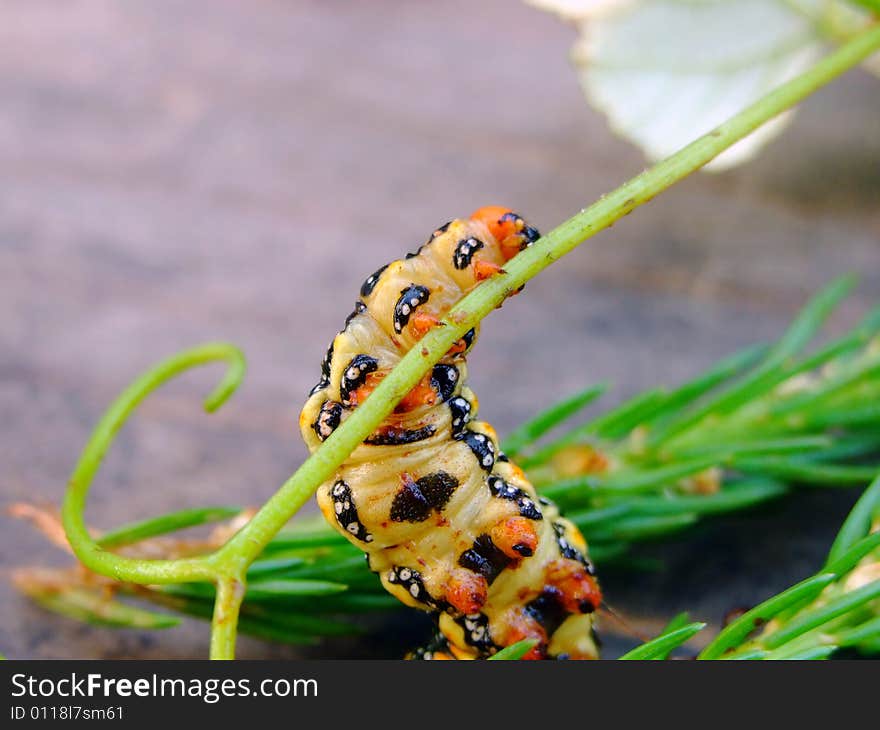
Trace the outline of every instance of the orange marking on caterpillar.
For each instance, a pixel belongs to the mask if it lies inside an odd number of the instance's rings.
[[[493,526],[490,535],[494,544],[508,557],[516,559],[527,557],[531,557],[534,553],[538,543],[538,536],[534,526],[531,521],[523,517],[513,517]]]
[[[459,339],[449,349],[446,354],[449,355],[457,355],[462,353],[467,350],[467,344],[463,339]]]
[[[375,371],[368,374],[365,383],[350,393],[349,397],[352,407],[356,407],[365,401],[366,399],[380,383],[385,376],[385,373]]]
[[[510,236],[515,234],[522,230],[523,225],[521,221],[518,227],[515,220],[509,216],[514,212],[510,209],[503,206],[483,206],[470,215],[471,219],[477,221],[481,222],[485,225],[496,240],[500,243]]]
[[[570,613],[591,613],[598,608],[602,600],[602,594],[595,579],[587,573],[583,565],[577,561],[563,558],[555,561],[548,566],[546,577],[547,583],[558,590],[560,594],[559,598],[564,608]]]
[[[508,628],[501,640],[502,646],[509,646],[526,639],[537,640],[537,644],[522,657],[523,660],[541,660],[546,658],[546,650],[548,638],[545,628],[535,619],[520,609],[508,617],[507,624]]]
[[[477,613],[485,603],[488,592],[488,584],[484,576],[462,569],[456,569],[451,572],[446,585],[446,598],[455,609],[464,614],[470,614]]]
[[[437,394],[431,383],[431,374],[428,373],[399,401],[394,411],[395,415],[409,412],[423,406],[431,406],[437,402]],[[353,407],[362,404],[387,374],[383,372],[373,372],[368,375],[365,383],[350,394],[350,399]]]
[[[431,383],[431,374],[427,373],[419,383],[410,390],[404,398],[400,401],[395,409],[395,413],[405,413],[420,407],[434,405],[437,401],[437,393]]]

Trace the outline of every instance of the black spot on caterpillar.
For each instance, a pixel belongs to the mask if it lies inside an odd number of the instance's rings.
[[[543,515],[536,505],[534,500],[522,489],[507,483],[501,477],[495,476],[491,476],[487,478],[487,484],[493,496],[513,501],[518,505],[520,515],[533,520],[543,520]],[[564,557],[570,557],[565,554]]]
[[[433,608],[437,605],[426,589],[419,571],[405,567],[395,566],[390,572],[387,578],[389,584],[394,585],[400,585],[412,599]]]
[[[324,389],[330,385],[330,365],[333,354],[333,343],[331,343],[321,363],[321,376],[319,382],[311,389],[310,396],[311,396]]]
[[[381,275],[388,267],[388,265],[384,265],[368,277],[361,286],[360,293],[361,297],[368,297],[372,292],[378,282]]]
[[[582,564],[589,575],[595,575],[595,569],[591,562],[584,554],[573,546],[566,537],[566,526],[561,522],[554,522],[553,528],[557,538],[557,542],[562,556],[568,559],[576,560]]]
[[[421,522],[427,519],[433,510],[442,510],[458,486],[458,479],[445,472],[439,471],[414,480],[407,475],[403,475],[403,483],[393,500],[390,512],[391,520],[397,522]]]
[[[340,384],[340,391],[341,401],[344,406],[351,406],[350,397],[351,393],[365,383],[368,375],[378,369],[378,360],[366,354],[357,354],[347,365],[343,373]]]
[[[311,423],[311,427],[321,441],[325,441],[340,424],[343,409],[342,404],[332,401],[325,401],[321,406],[316,419]]]
[[[462,337],[462,341],[464,345],[464,350],[466,351],[470,349],[473,344],[475,340],[476,334],[475,329],[472,328],[466,332]]]
[[[365,312],[366,310],[366,305],[362,301],[358,300],[355,304],[353,311],[348,315],[345,321],[343,330],[348,326],[355,317]]]
[[[489,618],[483,613],[463,616],[455,621],[461,627],[466,644],[477,649],[482,654],[491,654],[494,650],[498,648],[491,639],[490,634]]]
[[[467,386],[466,355],[476,339],[477,329],[470,329],[381,424],[318,491],[318,503],[331,525],[367,552],[368,562],[389,592],[408,605],[435,613],[439,637],[415,657],[481,658],[526,637],[538,640],[528,658],[595,658],[596,650],[591,613],[602,599],[582,536],[548,499],[540,499],[522,471],[499,451],[492,426],[476,421],[477,399]],[[466,294],[481,281],[501,271],[505,262],[538,239],[539,233],[507,208],[481,208],[469,220],[456,219],[437,229],[417,251],[374,272],[361,286],[359,301],[325,356],[318,385],[307,401],[300,418],[302,435],[313,452],[370,393],[377,383]]]
[[[485,578],[490,586],[500,572],[513,561],[508,556],[496,546],[489,535],[484,534],[477,537],[472,547],[461,554],[458,561],[459,565],[481,575]]]
[[[431,385],[437,392],[440,397],[440,401],[444,402],[450,399],[455,391],[456,386],[459,380],[459,371],[455,366],[443,363],[434,366],[431,376]]]
[[[351,490],[350,486],[345,482],[340,480],[335,483],[331,491],[337,523],[350,534],[359,540],[368,543],[373,541],[373,537],[360,521]]]
[[[484,434],[475,432],[470,430],[464,430],[453,438],[463,441],[473,453],[480,467],[490,473],[495,463],[495,447],[493,441]]]
[[[393,324],[395,332],[400,334],[412,315],[418,307],[427,302],[430,296],[430,291],[427,287],[416,284],[411,284],[400,291],[400,295],[395,305],[393,315]]]
[[[483,242],[473,237],[469,237],[458,242],[453,258],[453,263],[456,269],[462,270],[467,268],[471,263],[473,257],[476,252],[484,247]]]
[[[470,402],[462,396],[457,396],[449,400],[449,406],[451,417],[451,430],[453,435],[460,433],[470,420],[472,411],[472,406]]]
[[[366,444],[377,446],[402,445],[410,444],[427,439],[434,435],[436,429],[432,426],[428,425],[417,429],[397,429],[390,427],[372,435],[365,440]]]

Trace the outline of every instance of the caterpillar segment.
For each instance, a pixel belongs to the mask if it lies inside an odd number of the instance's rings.
[[[318,491],[318,504],[329,523],[362,550],[387,591],[409,606],[434,613],[437,619],[438,638],[413,658],[481,659],[525,638],[538,640],[526,658],[593,659],[597,654],[592,615],[602,599],[583,537],[549,500],[540,498],[521,470],[499,451],[495,429],[477,420],[478,400],[467,384],[466,356],[479,334],[474,328],[457,342],[382,424]],[[480,282],[502,271],[505,262],[539,238],[538,232],[511,210],[492,206],[441,226],[419,250],[376,271],[364,281],[355,308],[330,346],[321,367],[321,377],[301,411],[299,427],[312,452],[356,409],[389,371],[466,294]]]

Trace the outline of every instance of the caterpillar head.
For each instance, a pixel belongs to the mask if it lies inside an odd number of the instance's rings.
[[[471,215],[471,220],[483,223],[497,241],[503,257],[507,261],[540,238],[540,233],[524,221],[522,217],[510,209],[500,206],[485,206],[480,208]]]

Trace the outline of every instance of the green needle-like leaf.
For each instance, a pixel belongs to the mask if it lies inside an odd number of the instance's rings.
[[[806,632],[880,597],[880,579],[829,601],[828,603],[815,609],[803,612],[788,622],[782,627],[762,638],[762,644],[771,649],[779,647]]]
[[[623,470],[599,481],[594,493],[606,495],[613,495],[621,493],[633,494],[637,492],[649,491],[703,471],[717,464],[717,459],[713,456],[688,459],[670,465],[654,469],[632,469],[628,472]],[[553,489],[557,488],[557,484],[553,484]],[[576,486],[575,481],[571,483]]]
[[[685,626],[663,634],[644,644],[633,649],[620,657],[620,660],[650,660],[666,658],[672,650],[680,646],[702,630],[707,625],[698,621]]]
[[[880,546],[880,531],[869,535],[853,544],[849,549],[839,555],[832,561],[828,562],[823,570],[826,572],[833,572],[839,575],[844,575],[854,568],[864,558]]]
[[[241,508],[237,507],[219,506],[184,510],[128,524],[106,533],[97,540],[98,544],[107,549],[130,544],[149,538],[177,531],[194,526],[222,521],[233,517],[241,512]]]
[[[727,626],[703,649],[698,658],[707,660],[720,658],[725,652],[738,646],[760,625],[765,623],[785,609],[815,597],[838,577],[832,573],[823,573],[805,580],[752,608]]]
[[[671,619],[658,636],[666,636],[680,629],[686,628],[690,622],[690,617],[688,612],[681,612]],[[670,649],[664,653],[659,654],[653,658],[660,660],[668,659],[674,647],[670,647]]]
[[[693,525],[699,517],[691,512],[682,514],[624,518],[610,523],[605,527],[599,527],[586,531],[587,540],[595,540],[600,542],[633,541],[643,541],[657,538]]]
[[[516,429],[505,438],[501,445],[501,449],[510,456],[514,456],[526,445],[538,439],[557,425],[591,403],[608,389],[608,384],[598,384],[553,405]]]
[[[835,280],[816,295],[804,308],[780,340],[771,349],[760,365],[742,379],[709,400],[699,408],[674,420],[664,429],[649,438],[649,444],[655,448],[693,426],[709,415],[727,413],[765,392],[786,377],[781,368],[792,357],[807,345],[836,306],[851,290],[855,283],[855,277],[847,276]]]
[[[827,562],[831,563],[835,561],[859,540],[867,534],[871,526],[872,520],[880,511],[880,477],[878,477],[861,496],[843,524],[829,552]]]
[[[100,591],[76,588],[66,588],[59,591],[44,592],[30,595],[35,601],[47,609],[71,618],[93,624],[123,628],[146,629],[163,629],[175,627],[180,624],[180,619],[171,615],[153,612],[123,603],[115,599],[109,598]]]
[[[278,575],[287,573],[291,570],[299,567],[305,564],[305,558],[297,556],[291,556],[258,560],[253,563],[248,570],[247,575],[248,582],[252,583],[260,580],[264,580],[268,577],[277,577]]]
[[[742,373],[766,355],[769,348],[764,344],[757,344],[743,349],[719,361],[706,372],[673,390],[664,401],[662,409],[655,413],[652,420],[652,428],[661,428],[666,421],[672,418],[697,399],[727,380]]]
[[[773,476],[803,485],[836,486],[846,487],[863,484],[874,478],[880,471],[880,465],[863,466],[857,465],[826,464],[821,462],[804,458],[786,459],[774,457],[758,457],[754,458],[736,459],[736,466],[739,470]]]
[[[833,639],[834,643],[841,647],[854,647],[864,643],[880,639],[880,616],[858,626],[845,630],[839,631],[833,634]]]
[[[785,652],[781,650],[767,653],[763,658],[766,660],[782,660],[795,661],[818,660],[823,660],[827,659],[839,648],[835,646],[815,646],[792,652]]]
[[[488,660],[519,660],[538,643],[533,639],[525,639],[500,650],[495,654],[488,658]]]
[[[268,601],[303,596],[326,596],[344,592],[348,586],[344,584],[323,580],[277,579],[262,581],[249,585],[246,590],[246,600],[257,601]]]
[[[627,501],[631,511],[644,515],[664,515],[685,512],[702,515],[715,514],[748,508],[785,494],[788,490],[785,486],[777,482],[765,480],[752,482],[744,482],[727,486],[715,494],[703,495],[688,495],[637,497]]]

